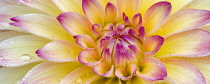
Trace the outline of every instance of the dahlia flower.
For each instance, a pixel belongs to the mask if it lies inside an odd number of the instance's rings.
[[[86,84],[157,84],[167,83],[172,84],[205,84],[210,83],[210,31],[210,11],[209,0],[14,0],[0,0],[0,41],[0,65],[2,66],[0,69],[0,84],[7,84],[9,83],[14,84]]]

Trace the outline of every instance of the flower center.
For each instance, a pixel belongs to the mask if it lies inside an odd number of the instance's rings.
[[[131,78],[136,74],[137,70],[139,71],[143,70],[141,65],[141,61],[146,57],[150,57],[154,55],[158,50],[163,43],[163,38],[159,36],[151,36],[147,38],[146,37],[146,33],[143,26],[141,24],[141,15],[139,14],[134,15],[132,22],[131,22],[127,16],[123,13],[122,18],[124,22],[123,23],[111,24],[113,23],[108,24],[102,28],[102,26],[98,24],[94,24],[92,27],[94,39],[95,39],[96,47],[86,49],[80,53],[79,58],[78,58],[80,62],[86,65],[93,67],[94,72],[99,75],[101,76],[108,77],[117,77],[123,80],[127,80]],[[87,41],[85,42],[91,44],[91,40]],[[87,39],[89,38],[84,38]],[[81,42],[80,43],[82,46]],[[146,58],[149,59],[151,58]]]

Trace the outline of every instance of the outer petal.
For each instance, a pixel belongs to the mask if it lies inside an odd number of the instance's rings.
[[[18,5],[18,3],[13,0],[0,0],[0,6],[13,5]]]
[[[53,0],[15,0],[25,5],[38,9],[47,13],[51,14],[55,16],[59,15],[61,12],[52,1]]]
[[[171,7],[172,8],[170,3],[168,2],[159,2],[155,4],[150,7],[145,14],[145,16],[143,22],[143,26],[145,27],[146,31],[147,32],[151,32],[155,30],[161,26],[165,21],[169,15],[171,11]]]
[[[140,64],[140,70],[136,72],[137,76],[140,76],[138,77],[142,78],[146,80],[153,81],[159,80],[163,80],[167,75],[166,69],[163,63],[159,60],[155,58],[151,57],[147,57],[143,59]]]
[[[172,5],[172,9],[171,14],[172,14],[178,11],[187,5],[194,0],[165,0],[163,1],[167,1],[171,3]],[[201,4],[200,3],[200,5],[201,5]]]
[[[81,67],[67,75],[66,77],[61,80],[60,84],[67,84],[72,83],[79,84],[83,84],[88,81],[93,77],[97,75],[93,72],[93,71],[91,67],[86,66],[82,66],[84,67]]]
[[[209,73],[210,69],[209,66],[210,68],[210,63],[209,59],[210,61],[210,56],[206,56],[208,57],[194,58],[181,58],[189,62],[198,68],[201,73],[202,73],[206,80],[207,84],[209,84],[210,82],[210,74],[209,76],[210,72]]]
[[[24,65],[29,63],[37,61],[41,61],[43,59],[39,59],[35,53],[35,51],[50,41],[48,40],[37,36],[31,35],[21,35],[23,36],[19,36],[11,38],[10,38],[1,42],[0,45],[0,65],[3,66],[12,67]]]
[[[209,21],[210,23],[210,11],[204,10],[188,9],[184,10],[182,10],[176,13],[175,13],[169,17],[163,25],[159,28],[158,29],[155,33],[152,34],[154,35],[158,35],[166,37],[167,36],[171,35],[175,33],[182,32],[187,30],[191,30],[197,28],[198,28],[208,23]]]
[[[57,19],[58,19],[58,20],[61,24],[67,31],[73,35],[83,34],[87,34],[91,36],[92,31],[91,28],[92,30],[92,25],[89,20],[85,17],[77,13],[71,12],[67,12],[65,13],[61,13],[63,14],[59,15]]]
[[[77,57],[80,51],[82,51],[82,48],[78,45],[75,43],[74,43],[67,41],[61,40],[57,40],[59,41],[54,41],[47,44],[43,47],[37,51],[35,52],[37,53],[39,57],[46,59],[50,61],[61,62],[68,62],[77,60]]]
[[[0,7],[0,19],[1,17],[0,22],[0,30],[14,30],[23,32],[27,32],[23,30],[14,26],[12,26],[8,23],[12,22],[10,19],[10,18],[24,14],[29,13],[42,13],[32,8],[28,7],[22,6],[9,5],[7,6]],[[7,0],[2,0],[5,1]]]
[[[14,31],[6,31],[2,30],[1,32],[0,30],[0,41],[7,40],[5,39],[11,38],[17,36],[23,35],[27,35],[27,33],[20,32]]]
[[[4,67],[0,68],[0,73],[1,71],[0,76],[0,83],[3,84],[20,84],[21,79],[23,78],[28,71],[36,65],[40,63],[33,63],[31,64],[19,67]]]
[[[209,6],[210,2],[209,0],[201,0],[203,1],[197,0],[193,0],[193,1],[184,7],[183,9],[197,9],[206,10],[210,10],[210,4]]]
[[[92,23],[97,23],[102,25],[103,27],[104,23],[104,16],[105,12],[104,14],[104,9],[98,0],[82,0],[82,7],[85,14]]]
[[[72,36],[62,28],[62,27],[56,19],[51,17],[39,14],[25,14],[27,15],[23,15],[16,17],[10,19],[16,22],[12,23],[10,23],[10,24],[21,28],[39,36],[45,37],[51,39],[56,40],[54,39],[59,40],[73,40]]]
[[[163,62],[166,67],[168,75],[168,77],[172,78],[172,80],[173,80],[178,84],[206,84],[205,80],[203,76],[198,69],[188,62],[180,59],[172,58],[168,58],[160,60]]]
[[[60,82],[61,78],[65,77],[67,74],[82,66],[81,64],[76,62],[66,63],[59,63],[51,62],[47,61],[49,62],[45,62],[38,65],[28,72],[25,76],[21,82],[21,84],[58,84]]]
[[[166,38],[164,43],[160,49],[155,56],[158,57],[170,57],[174,56],[185,57],[201,57],[206,56],[210,54],[210,44],[209,46],[210,40],[210,34],[209,32],[198,29],[194,29],[196,30],[192,30],[176,34],[170,36]]]
[[[82,0],[51,0],[55,3],[53,4],[57,4],[55,5],[63,12],[67,12],[71,11],[72,12],[76,12],[80,14],[84,15],[82,8]]]

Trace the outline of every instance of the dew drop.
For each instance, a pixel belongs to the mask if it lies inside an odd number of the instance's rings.
[[[77,81],[77,83],[81,84],[82,83],[82,79],[80,78],[78,78]]]
[[[31,59],[30,55],[26,54],[23,54],[18,58],[22,60],[27,60]]]

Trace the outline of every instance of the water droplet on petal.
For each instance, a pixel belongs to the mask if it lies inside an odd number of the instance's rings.
[[[23,54],[18,58],[22,60],[27,60],[31,59],[30,55],[26,54]]]
[[[80,78],[78,78],[77,81],[77,83],[81,84],[82,83],[82,79]]]

